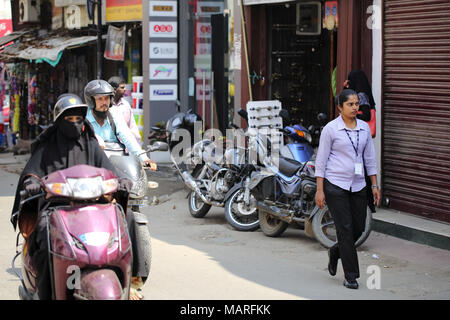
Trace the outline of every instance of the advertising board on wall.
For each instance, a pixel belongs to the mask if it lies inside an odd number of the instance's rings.
[[[150,22],[149,33],[150,31],[150,37],[171,38],[176,38],[177,36],[177,22],[167,21],[164,21],[160,22]]]
[[[134,21],[142,21],[143,14],[142,13],[142,0],[106,0],[106,22],[111,22]]]
[[[151,1],[150,4],[150,11],[149,9],[150,16],[171,17],[177,17],[177,1]]]
[[[166,63],[151,63],[150,66],[150,80],[176,80],[177,78],[177,64],[175,63],[170,64]]]
[[[150,85],[150,101],[175,101],[177,98],[177,85]]]
[[[149,44],[149,49],[150,59],[177,59],[177,43],[154,42],[153,42]]]

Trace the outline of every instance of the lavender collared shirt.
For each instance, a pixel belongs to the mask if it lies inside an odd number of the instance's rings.
[[[339,117],[329,122],[322,130],[320,140],[318,151],[315,163],[315,176],[324,178],[333,184],[343,189],[355,192],[362,190],[366,184],[364,174],[364,168],[365,167],[369,176],[377,174],[377,166],[375,150],[369,127],[367,123],[361,120],[357,119],[357,125],[353,130],[346,127],[341,115]],[[364,160],[364,165],[362,169],[362,174],[355,174],[355,163],[363,163]],[[356,155],[355,149],[357,146],[358,155]],[[354,142],[351,144],[350,138]],[[359,144],[358,141],[358,133],[359,135]]]

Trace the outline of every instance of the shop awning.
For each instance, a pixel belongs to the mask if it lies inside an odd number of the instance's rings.
[[[0,59],[4,59],[19,58],[40,63],[44,61],[55,67],[59,62],[63,52],[66,49],[70,49],[78,47],[97,40],[97,36],[89,36],[73,37],[65,36],[63,37],[55,37],[48,39],[33,39],[25,42],[19,41],[5,48],[0,54]]]
[[[243,0],[244,5],[252,5],[267,4],[284,3],[289,2],[293,2],[296,0]]]
[[[19,31],[13,32],[0,38],[0,47],[6,44],[19,38],[29,32],[32,32],[29,30],[25,31]]]

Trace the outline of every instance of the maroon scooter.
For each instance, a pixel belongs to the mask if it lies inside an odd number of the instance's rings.
[[[34,227],[37,214],[31,215],[26,204],[39,199],[41,212],[46,217],[49,246],[50,276],[52,284],[53,298],[59,300],[73,299],[82,300],[128,300],[131,280],[132,262],[131,240],[128,232],[124,209],[126,206],[127,196],[117,196],[122,193],[118,190],[118,179],[111,171],[86,165],[79,165],[53,172],[41,180],[45,192],[28,198],[26,191],[21,193],[22,200],[18,218],[20,233],[25,240],[21,251],[18,250],[12,264],[15,271],[14,261],[20,254],[22,258],[21,276],[17,273],[22,283],[19,289],[20,298],[26,300],[37,299],[36,269],[28,252],[28,237]]]

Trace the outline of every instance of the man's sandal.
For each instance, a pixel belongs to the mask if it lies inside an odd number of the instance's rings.
[[[131,288],[130,287],[130,291],[129,300],[141,300],[145,297],[140,293],[139,293],[137,289]]]

